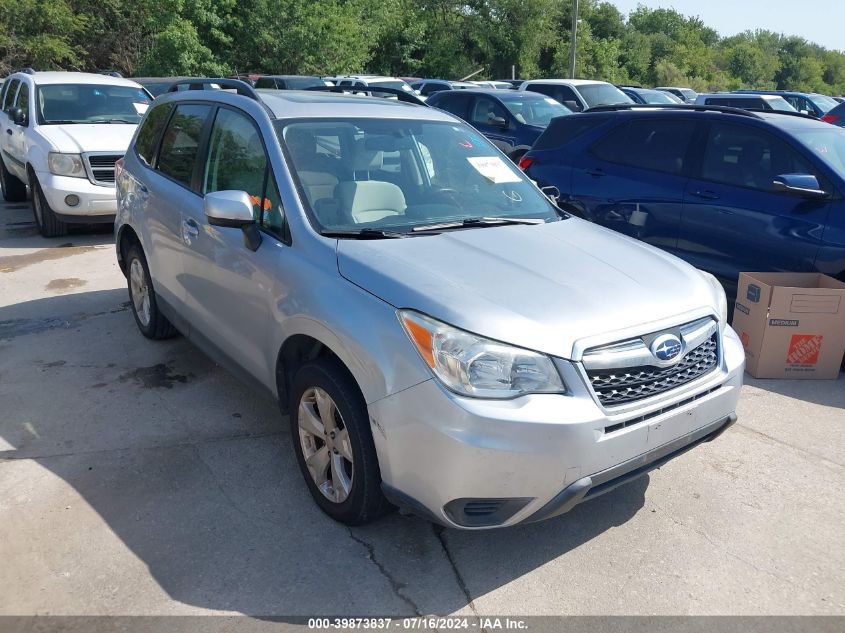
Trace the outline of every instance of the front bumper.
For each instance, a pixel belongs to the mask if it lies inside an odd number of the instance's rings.
[[[390,499],[447,526],[476,529],[504,526],[552,517],[658,466],[700,442],[714,437],[732,423],[742,383],[745,353],[737,336],[728,326],[722,337],[722,356],[720,367],[699,379],[669,393],[642,401],[638,408],[614,415],[600,407],[575,366],[566,362],[559,366],[570,391],[569,395],[535,394],[503,401],[464,398],[449,392],[432,379],[369,405],[385,492]],[[626,426],[619,422],[641,419]]]
[[[113,220],[117,210],[116,192],[115,188],[93,184],[86,178],[58,176],[48,172],[37,172],[38,181],[51,208],[63,221],[89,222],[108,221]],[[71,194],[76,195],[79,199],[79,203],[74,206],[68,205],[64,198]]]

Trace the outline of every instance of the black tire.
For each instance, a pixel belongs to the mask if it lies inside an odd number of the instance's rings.
[[[320,358],[302,365],[294,376],[291,392],[290,414],[291,438],[301,471],[312,496],[319,507],[334,520],[347,525],[359,525],[370,522],[392,509],[382,493],[380,471],[370,426],[366,403],[355,381],[338,361],[330,358]],[[321,492],[308,470],[304,457],[298,422],[300,402],[305,394],[313,388],[319,388],[326,392],[334,402],[349,436],[354,467],[350,491],[346,499],[339,503],[329,499]]]
[[[147,263],[141,246],[137,243],[131,245],[127,252],[125,262],[127,277],[127,283],[131,309],[137,325],[142,334],[146,337],[155,340],[167,339],[176,336],[178,332],[168,319],[161,313],[158,307],[152,281]],[[149,306],[149,318],[146,319],[138,313],[136,298],[133,292],[133,282],[132,273],[133,262],[137,262],[146,287]]]
[[[33,214],[35,221],[42,236],[47,238],[64,236],[68,233],[68,228],[67,224],[58,219],[48,202],[34,173],[30,172],[30,186],[32,193],[32,204]]]
[[[4,200],[10,202],[20,202],[26,200],[27,191],[25,183],[9,172],[5,165],[5,163],[0,157],[0,185],[2,189]]]

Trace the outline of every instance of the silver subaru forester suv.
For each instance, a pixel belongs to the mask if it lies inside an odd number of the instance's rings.
[[[713,439],[734,422],[744,365],[742,344],[726,322],[726,296],[716,280],[670,255],[565,213],[477,131],[440,110],[394,100],[318,92],[260,91],[230,80],[227,90],[170,92],[153,102],[118,170],[117,256],[127,278],[133,313],[143,335],[157,340],[181,333],[234,373],[272,395],[290,416],[291,440],[306,482],[317,504],[334,519],[350,524],[367,522],[396,504],[446,526],[478,530],[550,518],[649,471],[697,444]]]

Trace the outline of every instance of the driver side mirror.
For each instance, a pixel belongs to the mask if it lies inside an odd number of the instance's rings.
[[[22,108],[17,107],[10,110],[9,115],[10,119],[18,126],[27,126],[26,113]]]
[[[228,190],[209,193],[204,196],[204,211],[209,225],[230,228],[240,228],[244,234],[244,242],[246,247],[253,251],[257,250],[261,243],[261,236],[253,215],[253,204],[248,194],[243,191]]]
[[[581,104],[573,100],[567,100],[563,102],[565,106],[574,112],[580,112],[582,109]]]
[[[507,121],[504,117],[496,116],[498,117],[493,117],[489,120],[489,124],[493,126],[505,129],[509,127],[509,123]]]
[[[773,181],[773,186],[775,191],[785,193],[789,193],[800,197],[817,199],[827,197],[828,194],[821,188],[816,176],[809,174],[783,174],[775,177]]]

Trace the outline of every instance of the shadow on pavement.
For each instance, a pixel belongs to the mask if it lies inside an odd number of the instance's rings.
[[[837,380],[791,380],[769,379],[756,379],[745,373],[745,383],[762,390],[799,400],[826,406],[845,409],[845,373],[840,373]]]
[[[438,528],[419,519],[395,513],[372,525],[350,529],[326,518],[313,504],[296,464],[287,425],[274,404],[242,386],[180,338],[154,343],[142,338],[124,304],[124,289],[87,293],[95,312],[74,321],[72,337],[57,327],[28,329],[20,324],[2,331],[8,308],[0,308],[0,399],[7,404],[0,419],[0,438],[13,448],[0,453],[0,459],[29,458],[70,485],[86,503],[102,520],[90,520],[87,507],[62,515],[67,525],[52,523],[48,533],[16,536],[42,558],[61,557],[72,551],[82,560],[80,573],[89,575],[114,574],[113,582],[121,582],[121,565],[100,549],[115,536],[146,566],[157,584],[175,601],[199,607],[263,616],[448,613],[467,609],[472,599],[511,582],[631,519],[644,505],[647,476],[549,521],[502,530],[470,533]],[[31,476],[11,484],[31,500],[12,516],[52,516],[56,500],[42,497]],[[33,301],[44,320],[67,313],[66,296]],[[471,570],[474,585],[467,587],[461,569]]]

